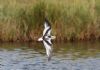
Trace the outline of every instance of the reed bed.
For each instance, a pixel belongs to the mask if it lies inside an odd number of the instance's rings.
[[[52,26],[52,34],[57,36],[56,41],[67,41],[90,40],[99,40],[100,38],[100,2],[99,0],[60,0],[62,1],[56,0],[20,0],[0,0],[0,41],[36,41],[38,37],[39,37],[43,34],[42,33],[44,21],[45,16],[50,22]]]

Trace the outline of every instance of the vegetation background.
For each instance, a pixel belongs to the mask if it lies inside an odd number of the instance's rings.
[[[0,0],[0,41],[36,41],[38,37],[40,37],[42,34],[43,27],[44,21],[45,16],[50,22],[52,26],[52,34],[57,36],[56,41],[68,41],[85,40],[99,40],[100,38],[100,0]]]

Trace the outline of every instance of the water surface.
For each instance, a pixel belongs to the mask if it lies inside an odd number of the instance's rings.
[[[100,42],[87,42],[83,43],[79,42],[81,43],[54,43],[53,48],[54,46],[53,51],[53,55],[51,61],[47,61],[47,57],[45,51],[45,50],[42,43],[22,43],[24,44],[18,43],[0,43],[0,70],[100,70]]]

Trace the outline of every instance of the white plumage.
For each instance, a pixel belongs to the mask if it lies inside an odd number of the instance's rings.
[[[55,39],[56,37],[55,36],[51,36],[51,26],[47,19],[45,19],[44,27],[43,36],[38,39],[38,41],[43,41],[43,43],[45,47],[47,56],[48,56],[48,60],[52,59],[51,58],[52,52],[52,44],[51,39]]]

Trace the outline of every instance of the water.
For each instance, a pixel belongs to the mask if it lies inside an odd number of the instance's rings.
[[[47,57],[45,53],[45,50],[42,43],[22,43],[24,44],[16,43],[1,43],[0,46],[0,70],[100,70],[100,43],[98,42],[87,42],[83,43],[79,42],[81,43],[56,43],[52,46],[54,47],[53,51],[53,55],[51,61],[47,61]]]

